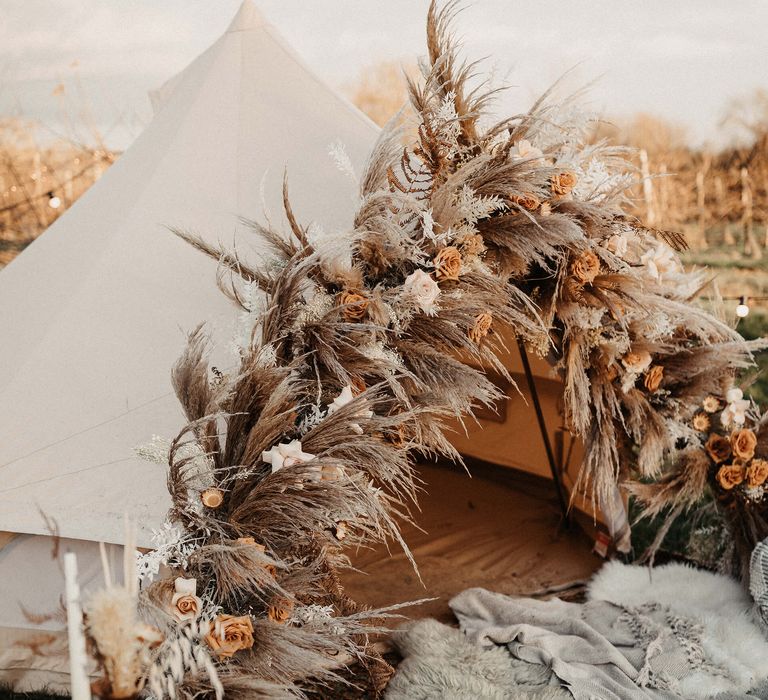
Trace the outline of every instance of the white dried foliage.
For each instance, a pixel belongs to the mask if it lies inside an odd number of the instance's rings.
[[[354,167],[345,147],[341,141],[337,141],[329,145],[328,152],[332,160],[341,173],[345,174],[356,186],[359,182]]]
[[[153,529],[151,537],[153,548],[145,553],[136,552],[136,559],[137,573],[140,581],[147,582],[154,580],[163,566],[176,567],[186,570],[189,557],[200,547],[201,541],[190,537],[179,525],[166,521],[160,529]]]
[[[465,184],[459,190],[456,203],[460,216],[473,231],[478,221],[488,218],[495,212],[502,212],[508,209],[507,205],[501,197],[492,195],[482,196],[478,196],[469,185]]]
[[[626,190],[636,182],[632,174],[625,172],[611,172],[604,162],[599,157],[595,156],[578,165],[575,170],[578,180],[572,191],[574,198],[584,201],[593,201],[598,202],[603,201],[613,192]]]

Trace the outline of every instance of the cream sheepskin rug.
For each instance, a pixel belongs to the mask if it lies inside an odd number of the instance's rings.
[[[648,604],[659,604],[668,608],[679,617],[692,619],[700,625],[699,642],[710,661],[724,670],[731,678],[719,681],[708,671],[695,671],[680,682],[678,690],[684,698],[707,698],[718,692],[733,690],[734,680],[743,691],[768,677],[768,642],[761,632],[753,613],[753,602],[749,595],[737,581],[721,575],[699,570],[683,564],[673,563],[652,568],[625,565],[614,561],[606,564],[593,578],[588,587],[588,599],[607,601],[623,607],[636,609]]]
[[[404,658],[387,688],[385,700],[505,700],[512,698],[519,700],[568,700],[570,693],[560,687],[557,680],[547,667],[514,659],[504,647],[484,648],[471,643],[459,630],[432,620],[424,620],[410,625],[398,631],[394,636],[395,645]]]

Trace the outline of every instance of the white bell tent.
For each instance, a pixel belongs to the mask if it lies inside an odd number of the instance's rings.
[[[0,681],[19,683],[17,687],[66,687],[66,662],[35,657],[10,641],[28,638],[40,630],[23,616],[19,603],[36,613],[54,608],[64,587],[58,563],[51,559],[52,540],[44,516],[55,523],[62,538],[60,548],[77,551],[83,588],[100,581],[98,542],[110,543],[111,557],[118,559],[126,515],[138,525],[138,545],[151,548],[151,530],[161,526],[169,505],[164,467],[138,459],[134,449],[157,436],[172,439],[186,422],[170,384],[170,370],[184,348],[186,334],[204,320],[217,340],[216,363],[235,365],[236,355],[230,352],[238,312],[215,286],[216,263],[171,234],[168,226],[191,230],[213,243],[245,245],[256,237],[240,230],[239,217],[262,219],[265,209],[274,223],[282,222],[282,177],[287,168],[292,207],[302,223],[317,221],[326,232],[342,231],[352,222],[356,186],[333,162],[328,149],[341,142],[358,172],[378,135],[374,124],[314,76],[246,0],[226,33],[188,67],[151,95],[157,113],[147,128],[92,189],[0,274],[0,426],[0,582]],[[469,455],[543,475],[549,474],[531,406],[511,398],[506,422],[482,418],[489,435],[479,440],[456,437],[457,446]],[[560,434],[557,413],[559,382],[550,380],[542,394],[555,445]],[[519,374],[519,358],[510,358],[510,370]],[[61,629],[61,621],[50,621],[42,629]],[[534,375],[547,376],[548,368],[534,366]]]
[[[0,531],[46,534],[45,524],[37,509],[56,521],[63,537],[122,542],[124,512],[140,524],[139,543],[148,546],[147,531],[161,521],[168,505],[163,469],[136,458],[134,448],[157,435],[173,438],[185,422],[169,383],[170,369],[184,347],[185,334],[203,320],[212,324],[220,339],[231,335],[235,314],[232,306],[215,287],[216,264],[171,234],[166,226],[185,228],[230,246],[239,216],[261,218],[264,205],[278,224],[282,217],[281,194],[283,170],[287,168],[293,207],[303,222],[318,220],[325,230],[350,223],[354,205],[354,183],[332,163],[328,147],[340,140],[355,165],[361,166],[378,133],[372,122],[316,78],[263,20],[250,2],[245,3],[225,35],[159,92],[160,106],[155,118],[135,143],[85,196],[0,274],[0,426]]]
[[[55,522],[65,548],[77,550],[85,584],[99,574],[97,542],[123,543],[125,514],[138,524],[138,545],[150,546],[151,529],[160,527],[169,505],[164,467],[138,459],[134,449],[156,435],[172,439],[186,422],[170,385],[170,370],[184,348],[186,334],[204,320],[215,334],[226,363],[235,364],[235,354],[228,354],[237,312],[215,286],[216,263],[171,234],[167,226],[191,230],[210,241],[231,245],[241,216],[261,219],[266,208],[275,224],[282,224],[282,173],[287,169],[292,205],[301,222],[319,221],[326,232],[350,224],[354,208],[355,183],[334,165],[328,148],[340,141],[354,166],[361,169],[379,131],[371,121],[316,77],[247,0],[224,35],[189,66],[152,95],[157,114],[147,128],[92,189],[0,274],[0,426],[0,577],[3,593],[0,611],[0,681],[25,674],[24,650],[10,650],[10,629],[38,629],[23,617],[19,603],[38,613],[55,607],[64,584],[50,556],[52,541],[42,513]],[[241,246],[256,236],[246,233],[237,237]]]

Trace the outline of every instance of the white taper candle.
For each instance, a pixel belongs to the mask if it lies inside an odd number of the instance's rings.
[[[66,599],[71,692],[72,700],[91,700],[90,684],[87,672],[87,658],[84,632],[83,627],[79,585],[77,581],[77,559],[75,553],[69,552],[64,555],[65,591]]]

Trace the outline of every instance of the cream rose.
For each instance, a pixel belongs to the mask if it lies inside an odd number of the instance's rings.
[[[196,579],[186,579],[182,577],[176,577],[174,584],[174,593],[171,602],[171,612],[181,622],[194,620],[198,617],[202,605],[202,601],[196,594]]]
[[[650,366],[652,359],[650,353],[644,351],[632,351],[626,354],[621,360],[623,366],[629,371],[635,374],[640,374],[646,370]]]
[[[726,426],[736,425],[741,426],[746,422],[746,413],[750,406],[750,402],[742,398],[743,395],[740,389],[736,388],[728,391],[726,398],[728,404],[721,413],[721,422]]]
[[[663,278],[671,273],[679,272],[681,267],[674,251],[669,247],[660,243],[659,245],[643,254],[640,259],[650,276],[661,281]]]
[[[528,139],[520,139],[513,147],[510,151],[510,154],[513,159],[520,160],[530,160],[537,163],[542,161],[543,155],[542,150],[532,145]]]
[[[440,293],[440,289],[435,280],[422,270],[417,270],[405,279],[403,286],[403,290],[407,296],[411,297],[423,312],[427,314],[434,314],[436,310],[435,303]]]
[[[340,541],[344,539],[347,535],[347,523],[344,521],[340,521],[336,523],[334,533],[336,538]]]
[[[327,413],[330,415],[347,405],[356,399],[352,385],[347,385],[342,388],[340,393],[328,406]],[[355,417],[365,418],[369,418],[373,416],[373,411],[366,409],[363,404],[355,414]],[[363,430],[358,424],[354,423],[350,427],[356,434],[363,435]]]
[[[619,258],[624,258],[628,251],[628,237],[624,234],[615,234],[607,240],[606,245],[607,249]]]

